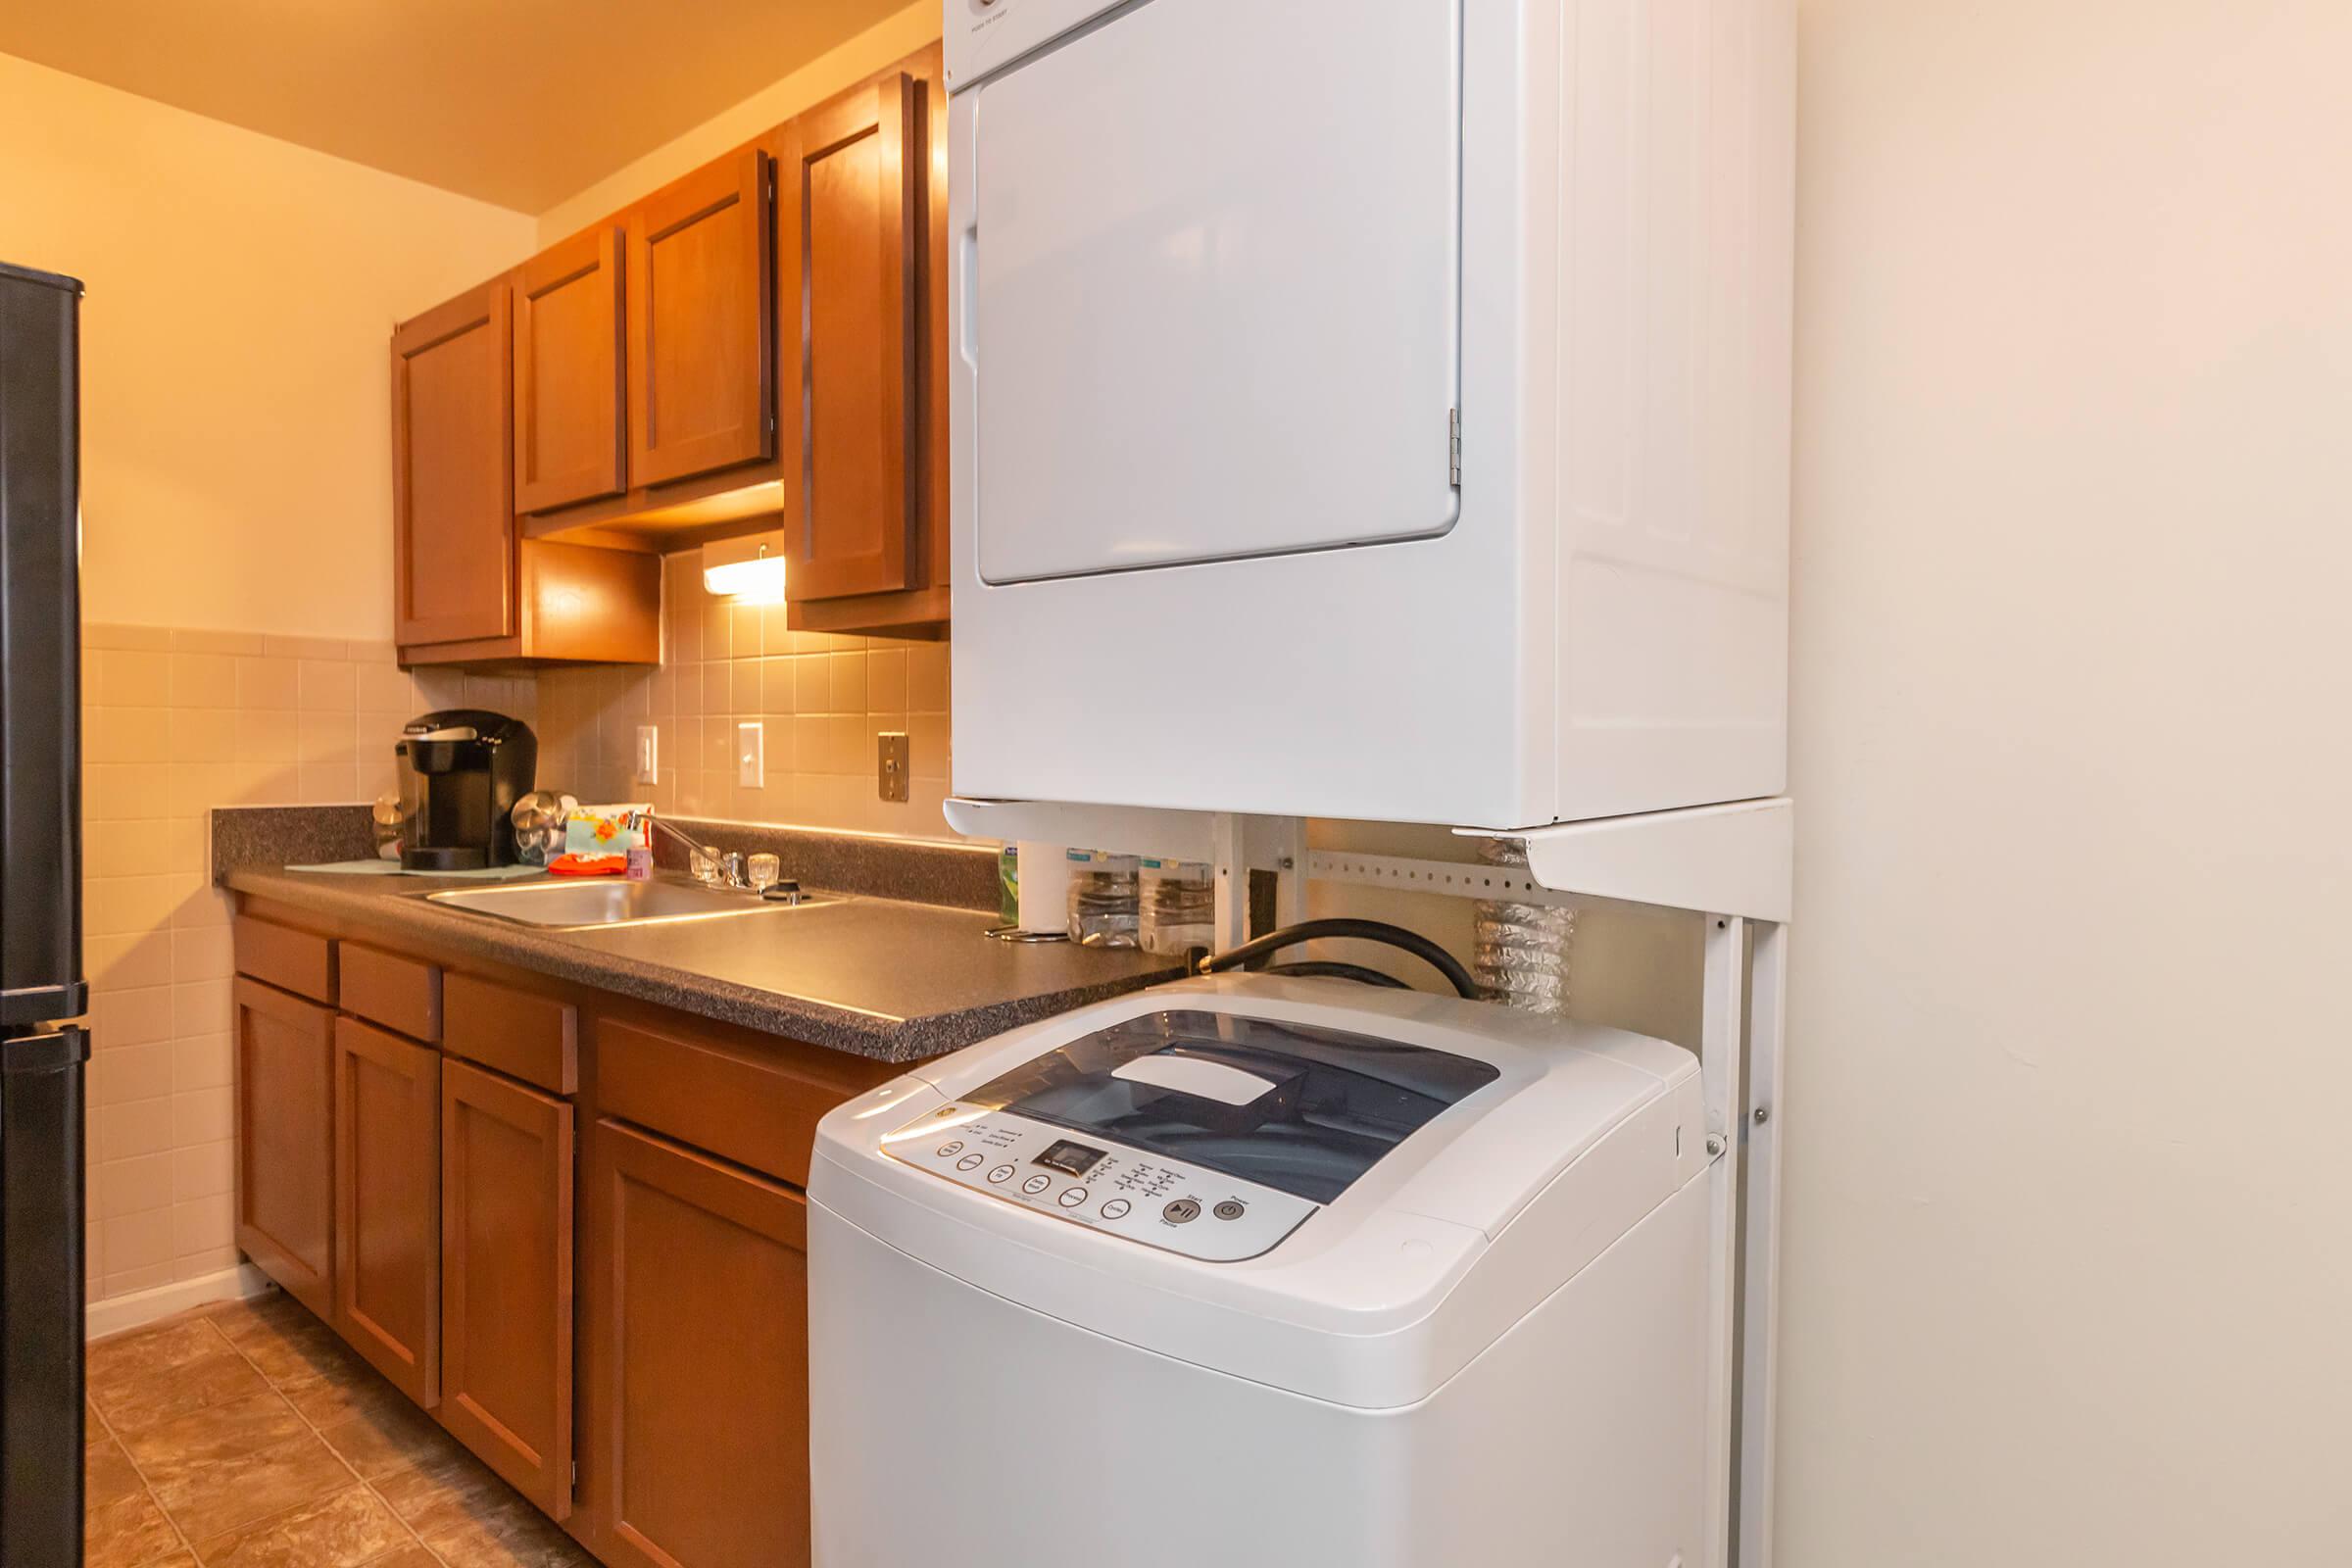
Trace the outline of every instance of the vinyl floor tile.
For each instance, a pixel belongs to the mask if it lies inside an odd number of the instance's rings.
[[[84,1504],[86,1512],[145,1492],[143,1481],[121,1446],[101,1426],[98,1430],[98,1442],[84,1446]]]
[[[144,1489],[86,1513],[84,1531],[84,1568],[147,1568],[184,1551],[183,1540]]]
[[[206,1568],[352,1568],[372,1563],[392,1551],[417,1544],[413,1536],[369,1488],[358,1484],[246,1527],[197,1542],[195,1552]]]
[[[192,1541],[215,1537],[326,1496],[353,1484],[357,1477],[316,1435],[305,1429],[298,1437],[191,1468],[167,1480],[150,1480],[156,1500]]]
[[[258,1393],[131,1431],[122,1438],[122,1446],[152,1487],[162,1488],[203,1467],[306,1436],[310,1428],[279,1394],[266,1386]]]
[[[271,1296],[207,1309],[92,1346],[85,1454],[87,1568],[597,1568],[592,1558],[291,1298]]]

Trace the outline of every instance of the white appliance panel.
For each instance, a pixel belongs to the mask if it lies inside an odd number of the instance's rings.
[[[1091,1141],[1006,1111],[955,1102],[906,1122],[882,1142],[893,1158],[972,1191],[1055,1218],[1206,1261],[1240,1261],[1264,1254],[1298,1227],[1318,1206],[1308,1200],[1190,1164],[1150,1158],[1106,1140]],[[1061,1163],[1063,1151],[1079,1151],[1075,1162]]]
[[[1426,1400],[1392,1411],[1354,1409],[1153,1353],[981,1291],[883,1243],[814,1200],[809,1209],[812,1411],[825,1437],[811,1451],[815,1568],[896,1568],[933,1562],[999,1568],[1080,1561],[1131,1568],[1287,1568],[1303,1563],[1396,1568],[1474,1562],[1496,1568],[1659,1568],[1698,1560],[1705,1521],[1704,1186],[1694,1182],[1668,1200]]]
[[[1008,390],[991,371],[996,330],[973,294],[987,255],[991,103],[1061,58],[1205,0],[1107,9],[1097,0],[956,0],[950,9],[951,227],[977,240],[950,278],[950,404],[956,793],[968,796],[1515,827],[1769,796],[1786,788],[1787,567],[1794,51],[1792,0],[1459,0],[1459,516],[1444,531],[1365,548],[1291,548],[1343,530],[1287,518],[1268,535],[1282,553],[1105,571],[1124,536],[1054,543],[1022,565],[1049,574],[1003,582],[987,453]],[[1345,95],[1337,137],[1379,147],[1389,139],[1376,96],[1338,68],[1352,26],[1407,25],[1385,5],[1346,18],[1286,90]],[[1193,61],[1180,121],[1261,111],[1228,104],[1260,65],[1239,45]],[[1064,430],[1057,458],[1082,472],[1184,463],[1173,437],[1136,453],[1090,450],[1116,411]],[[1250,502],[1203,461],[1181,481],[1213,514]],[[1136,180],[1100,198],[1137,212],[1162,192]],[[1219,399],[1215,383],[1144,392],[1161,404]],[[1214,516],[1186,538],[1236,540]]]
[[[993,584],[1443,535],[1460,514],[1450,475],[1450,422],[1460,401],[1461,23],[1457,0],[1405,0],[1369,8],[1335,0],[1189,0],[1141,6],[978,87],[970,118],[972,200],[959,240],[969,287],[960,339],[980,383],[975,504],[979,576]]]

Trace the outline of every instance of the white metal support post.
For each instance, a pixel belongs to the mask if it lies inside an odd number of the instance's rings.
[[[1702,1568],[1727,1568],[1732,1560],[1734,1474],[1738,1415],[1740,1200],[1740,1122],[1744,1114],[1743,1073],[1746,972],[1746,921],[1738,915],[1708,915],[1704,937],[1700,1060],[1709,1168],[1708,1355],[1707,1492],[1712,1501]]]
[[[1750,923],[1745,1115],[1740,1126],[1743,1188],[1742,1248],[1738,1295],[1742,1316],[1738,1391],[1734,1556],[1734,1568],[1771,1568],[1777,1406],[1776,1355],[1779,1293],[1780,1097],[1784,1045],[1788,936],[1785,923]]]

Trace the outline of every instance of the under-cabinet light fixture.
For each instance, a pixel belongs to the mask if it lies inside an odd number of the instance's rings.
[[[711,542],[701,549],[705,591],[741,604],[765,605],[785,602],[786,567],[781,531]]]

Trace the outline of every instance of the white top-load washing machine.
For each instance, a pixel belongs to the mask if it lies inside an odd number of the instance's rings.
[[[1230,976],[1188,981],[1079,1009],[919,1066],[824,1119],[809,1186],[815,1562],[822,1568],[1660,1568],[1697,1558],[1702,1544],[1706,1409],[1706,1166],[1699,1073],[1690,1054],[1656,1040],[1449,999],[1330,981]]]

